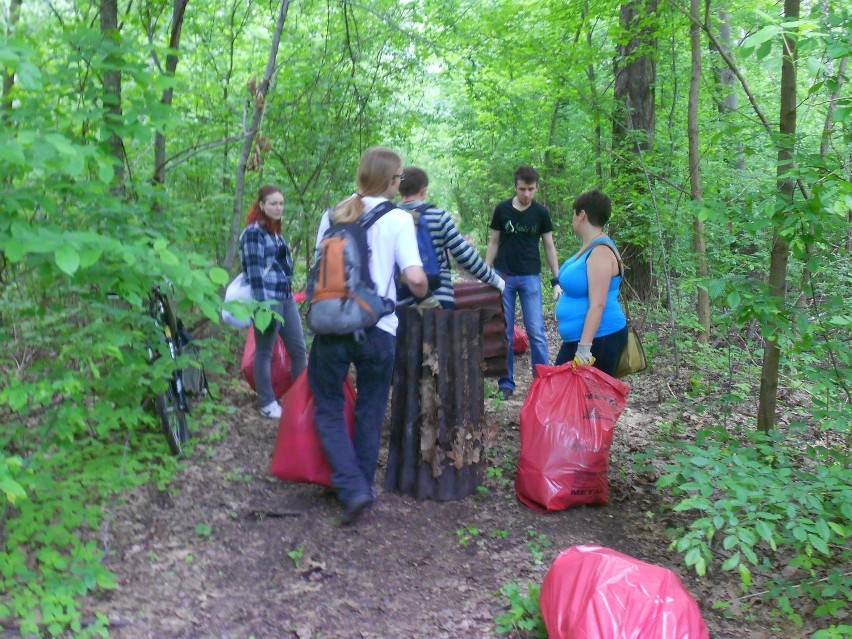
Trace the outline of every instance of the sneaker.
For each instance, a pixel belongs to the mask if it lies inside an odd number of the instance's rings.
[[[513,389],[507,388],[500,388],[500,394],[501,394],[504,401],[509,399],[513,394]]]
[[[281,407],[276,400],[261,408],[260,411],[263,416],[272,419],[279,419],[282,414]]]
[[[347,526],[353,524],[359,520],[366,510],[372,503],[372,499],[370,495],[362,494],[354,498],[344,509],[340,522],[340,526]]]

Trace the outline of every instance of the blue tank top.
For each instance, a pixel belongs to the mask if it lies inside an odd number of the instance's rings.
[[[601,239],[591,244],[589,250],[581,255],[567,260],[560,268],[558,278],[563,292],[556,305],[555,311],[560,337],[567,342],[578,342],[581,336],[586,315],[590,307],[587,268],[586,262],[594,246],[604,243],[616,246],[610,239]],[[624,328],[628,322],[618,300],[618,291],[623,276],[618,275],[611,278],[605,307],[602,314],[600,325],[595,337],[603,337],[614,333]]]

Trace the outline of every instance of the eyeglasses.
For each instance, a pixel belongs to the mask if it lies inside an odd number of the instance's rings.
[[[405,177],[405,174],[403,173],[399,174],[396,174],[392,175],[392,180],[397,178],[401,181],[403,181]]]

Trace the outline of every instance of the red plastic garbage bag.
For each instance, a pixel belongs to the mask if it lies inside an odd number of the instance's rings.
[[[331,488],[331,469],[321,445],[314,423],[315,405],[305,370],[297,379],[282,400],[282,415],[279,421],[279,428],[270,468],[270,473],[277,478],[287,481],[319,484]],[[344,383],[344,416],[350,436],[354,433],[356,392],[350,377],[347,377]]]
[[[293,384],[290,368],[290,357],[286,350],[280,334],[276,340],[271,362],[271,377],[273,389],[276,399],[280,399]],[[256,346],[253,327],[249,327],[241,363],[242,372],[250,387],[255,391],[254,364]]]
[[[529,345],[529,341],[528,336],[524,328],[514,324],[513,351],[516,354],[522,354],[528,351]]]
[[[574,546],[562,552],[554,562],[544,580],[540,594],[540,607],[550,639],[709,639],[709,633],[696,602],[674,573],[667,569],[646,563],[608,548],[595,546]]]
[[[591,366],[575,366],[570,362],[557,367],[537,365],[535,378],[520,414],[521,448],[515,482],[516,492],[521,501],[533,509],[543,511],[559,511],[571,506],[585,504],[606,504],[608,500],[608,480],[609,450],[616,421],[624,409],[629,388],[626,384]]]

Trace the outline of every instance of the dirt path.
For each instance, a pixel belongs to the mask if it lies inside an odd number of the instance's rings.
[[[512,484],[518,447],[518,417],[529,383],[527,357],[520,357],[516,367],[523,372],[516,395],[506,404],[488,400],[488,416],[499,426],[499,440],[489,456],[491,472],[480,495],[457,502],[437,503],[380,491],[378,502],[357,525],[345,529],[335,525],[340,511],[330,491],[316,486],[281,483],[267,474],[277,427],[256,414],[254,395],[244,383],[222,400],[238,406],[218,442],[200,441],[179,480],[167,493],[150,487],[133,492],[125,503],[113,510],[107,564],[117,574],[119,588],[88,602],[87,609],[103,611],[117,624],[111,634],[118,638],[321,639],[380,638],[483,638],[496,636],[494,618],[507,604],[499,589],[507,583],[541,582],[552,560],[561,550],[575,544],[600,544],[677,571],[700,604],[714,639],[790,637],[790,632],[771,634],[768,623],[741,618],[728,621],[710,609],[714,599],[736,593],[737,584],[726,574],[715,574],[699,582],[684,572],[661,532],[667,525],[648,479],[636,475],[626,458],[656,437],[660,383],[651,372],[636,378],[626,412],[617,425],[610,474],[610,506],[575,509],[542,517],[519,503]],[[377,484],[385,477],[382,459]]]

